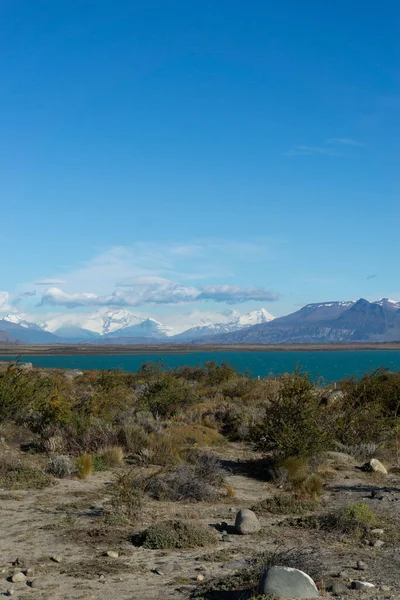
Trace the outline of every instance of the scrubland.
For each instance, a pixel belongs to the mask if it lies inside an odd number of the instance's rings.
[[[0,546],[0,593],[21,598],[44,598],[197,599],[260,598],[257,586],[264,568],[273,565],[292,566],[309,574],[316,583],[321,597],[400,598],[400,501],[399,427],[400,423],[400,374],[379,370],[358,380],[348,379],[331,386],[313,381],[302,371],[259,380],[238,373],[228,365],[208,364],[203,368],[183,368],[166,372],[157,364],[145,364],[136,374],[116,371],[93,371],[83,372],[23,368],[19,363],[0,367],[0,518],[2,542]],[[240,509],[252,509],[260,527],[253,534],[241,535],[234,521]],[[371,583],[365,590],[354,589],[356,580]]]

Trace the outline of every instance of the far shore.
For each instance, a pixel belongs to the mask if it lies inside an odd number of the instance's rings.
[[[257,344],[217,345],[119,345],[90,345],[86,344],[72,345],[26,345],[22,344],[16,345],[4,344],[0,346],[0,356],[27,356],[50,355],[54,356],[73,355],[131,355],[154,354],[178,354],[208,352],[221,352],[225,353],[240,352],[256,352],[325,351],[335,351],[400,350],[400,341],[383,343],[304,344],[266,345]]]

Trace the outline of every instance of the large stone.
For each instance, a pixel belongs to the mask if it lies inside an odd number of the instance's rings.
[[[236,516],[235,525],[236,531],[240,534],[245,535],[249,534],[256,533],[261,530],[261,526],[257,517],[255,513],[249,509],[240,509]]]
[[[369,582],[361,581],[353,581],[352,584],[352,588],[356,590],[369,590],[376,587],[375,586],[375,585]]]
[[[26,577],[24,573],[20,572],[16,572],[11,578],[11,581],[15,583],[22,582],[26,581]]]
[[[270,594],[274,595],[278,598],[285,599],[309,599],[319,597],[319,593],[315,583],[309,575],[297,569],[281,566],[274,566],[265,569],[259,584],[259,593],[267,595]]]
[[[387,475],[388,473],[387,469],[384,466],[380,461],[374,458],[369,461],[369,465],[373,472],[381,473],[382,474]]]

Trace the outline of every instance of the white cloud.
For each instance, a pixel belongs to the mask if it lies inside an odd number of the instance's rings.
[[[288,156],[309,156],[313,155],[332,156],[343,156],[344,147],[365,147],[365,144],[351,138],[331,138],[316,146],[308,145],[298,145],[290,149],[286,154]],[[339,150],[337,147],[343,147]]]
[[[55,279],[45,279],[38,281],[34,282],[34,285],[42,286],[55,285],[62,285],[66,283],[66,281],[65,280]]]
[[[102,295],[97,295],[93,293],[68,293],[58,288],[50,288],[43,294],[39,306],[63,306],[69,308],[74,308],[91,306],[128,307],[136,307],[146,305],[171,305],[210,300],[232,304],[250,301],[273,301],[278,299],[279,294],[257,287],[244,287],[223,285],[194,287],[186,286],[176,282],[159,277],[152,277],[148,276],[129,280],[129,283],[123,284],[130,289],[126,291],[116,291],[110,294]]]
[[[10,309],[10,298],[8,292],[2,291],[0,291],[0,313],[9,311]]]
[[[348,146],[365,147],[365,144],[353,139],[349,138],[332,138],[327,141],[328,144],[335,144]]]
[[[289,150],[286,154],[289,156],[298,156],[317,155],[321,155],[336,156],[339,154],[330,148],[328,148],[321,146],[317,146],[299,145]]]

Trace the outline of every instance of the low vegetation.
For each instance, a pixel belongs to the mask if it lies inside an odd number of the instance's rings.
[[[216,536],[206,529],[198,524],[185,522],[179,521],[170,521],[154,524],[142,533],[134,542],[137,544],[149,549],[171,549],[176,548],[181,549],[185,549],[208,546],[216,543]]]
[[[227,364],[208,363],[203,367],[187,367],[166,371],[158,364],[145,364],[136,374],[119,371],[89,371],[73,378],[58,370],[22,369],[17,363],[0,368],[0,488],[4,490],[45,490],[37,495],[46,497],[50,485],[66,490],[70,483],[74,498],[62,498],[64,524],[70,535],[97,548],[125,548],[129,539],[143,548],[161,551],[147,555],[167,556],[163,551],[209,547],[219,542],[225,546],[203,554],[228,563],[226,576],[198,584],[197,597],[216,598],[221,590],[255,597],[261,569],[273,564],[298,567],[316,578],[322,575],[317,551],[280,549],[280,541],[299,534],[297,528],[304,528],[300,535],[351,545],[359,552],[366,540],[375,551],[373,528],[384,527],[385,543],[398,544],[398,534],[358,495],[355,502],[339,505],[340,487],[332,494],[332,479],[342,470],[353,469],[376,494],[386,493],[382,481],[392,476],[368,473],[362,465],[372,458],[399,465],[400,401],[400,374],[381,369],[358,380],[350,378],[337,383],[337,394],[300,371],[260,380],[238,373]],[[237,508],[251,507],[260,522],[260,531],[254,536],[239,536],[233,525]],[[276,544],[279,550],[250,554],[256,543],[259,550]],[[91,497],[97,482],[102,497]],[[84,490],[84,500],[75,497],[76,490]],[[100,573],[102,556],[98,554],[96,568]],[[125,560],[112,562],[110,554],[110,565],[128,564]],[[329,507],[329,494],[335,498],[334,508]],[[231,572],[229,562],[240,564]],[[242,550],[248,557],[243,565]],[[271,538],[269,526],[276,527]]]

